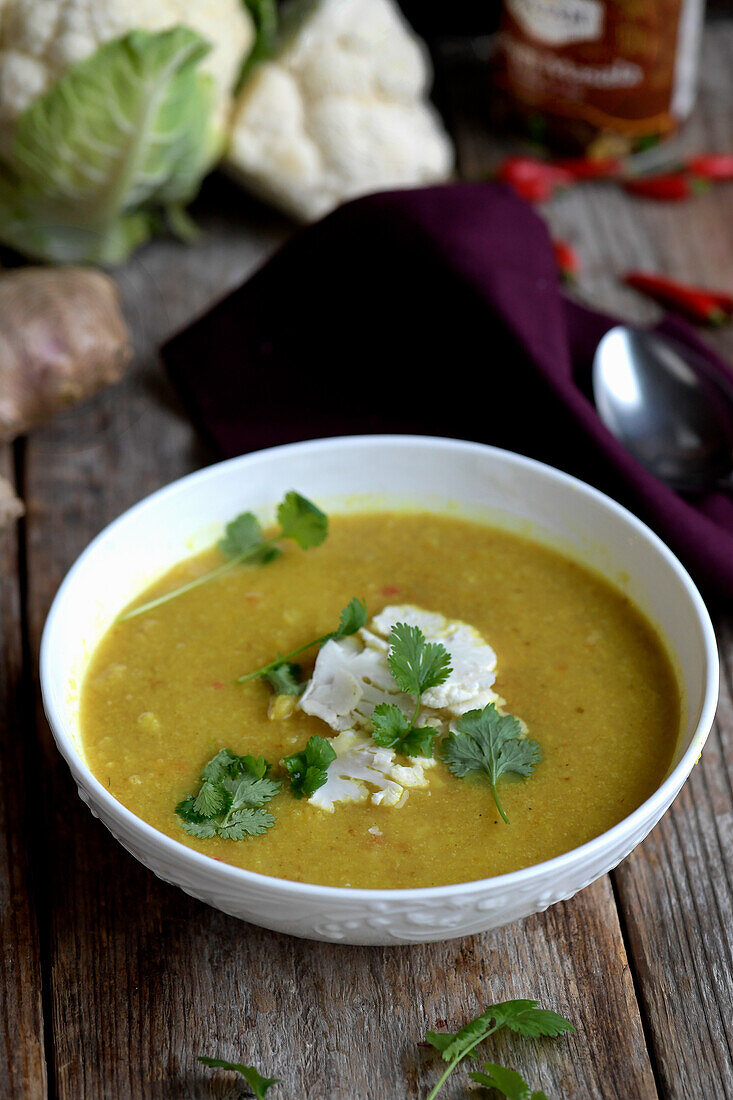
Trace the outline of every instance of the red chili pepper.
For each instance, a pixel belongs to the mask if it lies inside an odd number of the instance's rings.
[[[709,184],[700,177],[683,172],[676,172],[662,175],[643,177],[627,180],[624,185],[627,191],[638,196],[664,201],[679,201],[687,199],[709,188]]]
[[[579,273],[582,267],[578,253],[575,249],[569,242],[562,240],[554,240],[553,245],[556,263],[562,280],[566,282],[573,282]]]
[[[687,169],[703,179],[717,182],[726,181],[733,181],[733,154],[723,153],[710,153],[700,155],[687,162]]]
[[[624,277],[624,282],[632,288],[656,301],[685,315],[695,321],[716,325],[721,324],[733,316],[733,295],[713,291],[684,284],[662,276],[637,272],[629,272]]]
[[[554,160],[555,166],[570,174],[574,180],[580,181],[617,178],[623,172],[624,166],[622,161],[618,158],[580,158]]]
[[[509,156],[500,164],[497,174],[497,179],[510,185],[519,196],[530,202],[538,202],[548,200],[559,187],[567,186],[574,181],[570,173],[548,162],[529,157]]]

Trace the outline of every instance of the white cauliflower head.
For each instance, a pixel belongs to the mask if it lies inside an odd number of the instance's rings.
[[[233,89],[254,38],[254,26],[241,0],[31,0],[5,0],[0,11],[0,241],[32,257],[60,262],[117,263],[165,223],[184,238],[192,229],[183,212],[221,152]]]
[[[452,170],[454,151],[436,113],[426,98],[432,74],[425,49],[409,28],[393,0],[316,0],[286,38],[277,56],[255,66],[239,96],[233,116],[227,166],[248,188],[304,222],[318,218],[345,200],[374,191],[444,180]]]
[[[202,69],[210,74],[216,87],[218,122],[223,124],[231,102],[231,95],[254,38],[253,23],[242,0],[78,0],[0,0],[0,150],[9,148],[18,116],[57,81],[70,67],[94,53],[99,45],[133,30],[161,31],[181,24],[199,33],[211,46],[211,51],[202,63]]]

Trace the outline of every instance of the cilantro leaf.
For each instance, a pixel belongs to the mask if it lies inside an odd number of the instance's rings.
[[[266,680],[275,694],[299,696],[305,690],[306,684],[299,681],[300,666],[291,662],[286,662],[263,674],[262,678]]]
[[[368,617],[365,601],[354,597],[342,610],[340,614],[339,627],[329,636],[335,639],[338,639],[352,635],[365,626]]]
[[[280,1079],[262,1077],[255,1067],[204,1056],[198,1056],[198,1061],[211,1068],[221,1068],[238,1073],[245,1079],[257,1100],[266,1100],[266,1093],[272,1085],[279,1083]]]
[[[303,549],[315,547],[323,543],[328,533],[328,517],[315,505],[295,491],[289,491],[278,507],[277,517],[281,527],[280,538],[292,538]]]
[[[419,627],[404,623],[396,623],[393,627],[390,636],[390,647],[388,661],[393,677],[402,691],[415,696],[421,696],[424,692],[445,682],[452,671],[450,654],[444,646],[437,642],[428,643]]]
[[[548,1100],[546,1095],[542,1090],[531,1091],[530,1087],[520,1074],[515,1071],[496,1064],[488,1063],[484,1067],[484,1072],[473,1072],[469,1074],[471,1078],[486,1087],[495,1089],[503,1095],[508,1100]]]
[[[327,782],[327,767],[335,759],[337,754],[329,742],[319,735],[314,735],[308,741],[303,751],[284,758],[282,762],[289,775],[292,792],[297,799],[308,797]]]
[[[246,512],[238,516],[225,526],[225,534],[218,544],[218,548],[227,558],[240,559],[247,557],[262,549],[265,541],[259,521],[252,512]]]
[[[383,747],[391,747],[410,732],[411,723],[398,706],[391,704],[382,703],[375,707],[372,716],[373,727],[372,732],[372,738],[379,745]]]
[[[264,758],[247,755],[239,756],[228,749],[221,749],[202,769],[200,789],[195,796],[189,795],[175,807],[184,831],[201,839],[216,837],[235,840],[260,835],[274,824],[275,818],[261,808],[280,790],[280,781],[267,778],[270,767]]]
[[[494,1018],[498,1027],[506,1027],[513,1031],[526,1037],[556,1037],[565,1032],[575,1033],[575,1028],[563,1017],[551,1010],[540,1009],[536,1000],[519,999],[496,1004],[493,1008]]]
[[[248,837],[261,835],[274,825],[275,819],[273,815],[261,809],[242,808],[232,812],[227,816],[226,823],[220,824],[217,828],[217,835],[223,839],[238,840]]]
[[[229,749],[222,749],[206,764],[201,774],[202,781],[207,780],[217,783],[227,775],[232,774],[232,769],[237,767],[238,761],[241,759]]]
[[[294,671],[298,667],[293,665],[291,659],[316,646],[320,646],[332,639],[339,639],[355,633],[366,624],[367,617],[366,602],[355,597],[341,610],[338,628],[304,644],[286,654],[279,655],[276,659],[256,670],[238,678],[237,683],[245,683],[260,678],[266,679],[271,686],[278,689],[281,682],[289,683],[295,686]],[[287,673],[283,673],[284,681],[277,677],[273,680],[273,675],[285,668],[290,668],[291,678]],[[290,691],[285,694],[296,694],[300,692]]]
[[[519,721],[511,715],[502,715],[491,702],[482,710],[469,711],[456,721],[456,731],[449,734],[442,745],[442,755],[454,776],[463,777],[472,772],[484,773],[488,776],[495,803],[503,821],[509,822],[499,800],[496,787],[499,778],[506,773],[512,773],[524,777],[529,776],[542,758],[540,744],[524,736]]]
[[[217,824],[212,820],[204,820],[198,821],[190,819],[184,819],[182,822],[183,829],[188,833],[200,839],[210,839],[218,835]]]
[[[397,751],[411,757],[420,756],[432,758],[434,754],[434,742],[439,733],[436,729],[426,726],[412,727],[408,734],[398,742]]]
[[[196,813],[205,818],[210,818],[228,809],[231,800],[221,783],[204,779],[194,800],[193,807]]]
[[[395,751],[410,756],[421,756],[432,757],[434,740],[438,732],[430,727],[413,727],[410,721],[396,705],[383,703],[376,706],[372,715],[372,738],[380,747],[393,747]]]
[[[151,610],[228,572],[244,562],[261,565],[269,563],[283,553],[276,543],[288,538],[293,539],[303,550],[320,545],[328,535],[328,517],[311,502],[291,489],[278,506],[277,515],[281,529],[269,538],[265,538],[260,524],[253,512],[242,513],[227,524],[224,535],[216,545],[227,560],[220,566],[164,594],[126,611],[117,618],[122,622]]]
[[[448,1065],[442,1076],[431,1091],[427,1100],[433,1100],[457,1065],[466,1057],[475,1058],[474,1048],[498,1030],[506,1028],[529,1037],[545,1036],[556,1037],[564,1032],[575,1033],[573,1025],[563,1017],[549,1010],[539,1009],[537,1001],[520,999],[504,1002],[489,1006],[486,1010],[454,1034],[427,1032],[426,1041],[440,1052],[441,1057]],[[542,1100],[542,1093],[530,1097],[528,1091],[522,1100]],[[489,1070],[497,1067],[484,1067]]]

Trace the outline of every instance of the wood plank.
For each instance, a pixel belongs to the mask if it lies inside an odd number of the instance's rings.
[[[24,702],[26,695],[22,670],[22,639],[18,539],[15,527],[0,535],[0,1019],[2,1023],[0,1069],[0,1097],[37,1100],[47,1095],[43,1018],[40,940],[35,908],[37,867],[33,863],[41,836],[34,824],[38,796],[29,725]],[[0,449],[0,474],[14,483],[12,454],[9,446]]]
[[[428,1027],[459,1027],[490,1001],[518,995],[536,996],[579,1023],[580,1037],[551,1044],[498,1044],[490,1050],[516,1064],[553,1095],[649,1100],[657,1096],[608,879],[544,915],[489,935],[442,945],[378,950],[307,943],[243,925],[198,903],[157,880],[127,855],[81,805],[59,756],[49,747],[47,758],[50,817],[47,858],[54,902],[51,939],[54,1074],[59,1100],[224,1096],[227,1081],[196,1066],[197,1052],[249,1061],[285,1081],[284,1095],[395,1100],[424,1094],[440,1072],[418,1044]],[[26,464],[29,502],[29,599],[33,650],[37,647],[44,615],[60,578],[87,541],[102,525],[148,491],[206,460],[154,366],[154,343],[236,280],[256,259],[257,217],[234,231],[220,206],[221,228],[194,250],[159,243],[124,268],[122,280],[139,356],[127,382],[57,421],[30,441]],[[462,1096],[465,1076],[445,1096]],[[273,246],[277,226],[259,250]]]
[[[733,796],[733,624],[729,617],[719,629],[723,671],[721,701],[715,726],[700,761],[673,806],[647,840],[615,872],[621,906],[644,1009],[651,1026],[653,1052],[666,1096],[680,1100],[690,1097],[733,1097]]]

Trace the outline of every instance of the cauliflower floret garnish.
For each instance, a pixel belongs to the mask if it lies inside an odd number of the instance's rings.
[[[313,674],[299,704],[302,710],[320,718],[336,731],[354,728],[368,731],[374,709],[380,703],[396,704],[408,718],[414,710],[414,701],[411,696],[401,692],[392,676],[387,660],[389,635],[394,624],[401,621],[420,628],[428,642],[440,642],[450,653],[452,672],[444,683],[424,692],[419,724],[445,729],[451,719],[473,709],[481,709],[490,702],[502,702],[493,689],[496,674],[496,654],[477,631],[468,624],[410,605],[395,605],[387,607],[354,637],[327,642],[319,652]]]
[[[308,221],[319,218],[344,201],[371,192],[444,180],[453,170],[453,148],[436,112],[426,98],[432,74],[426,49],[409,28],[393,0],[316,0],[288,35],[278,55],[255,66],[239,95],[233,116],[227,167],[245,186],[298,219]]]
[[[353,636],[327,642],[319,652],[311,680],[297,705],[305,712],[320,718],[340,734],[330,743],[338,757],[327,766],[327,782],[310,797],[309,803],[331,813],[336,802],[370,801],[376,805],[403,806],[411,789],[428,786],[426,771],[437,763],[434,757],[410,756],[408,765],[399,763],[394,749],[377,746],[370,736],[374,708],[381,704],[395,705],[410,720],[415,710],[415,698],[399,689],[388,662],[390,633],[397,622],[420,628],[427,642],[439,642],[449,652],[452,671],[443,683],[423,692],[417,725],[446,730],[464,713],[501,701],[493,689],[497,663],[494,651],[471,625],[410,605],[389,606]]]
[[[328,779],[307,801],[325,812],[334,812],[336,802],[363,802],[368,800],[375,805],[401,807],[407,799],[410,789],[428,787],[428,779],[425,772],[436,764],[435,758],[413,758],[410,765],[399,765],[393,750],[379,747],[365,735],[352,729],[344,731],[330,742],[338,757],[328,765]]]

